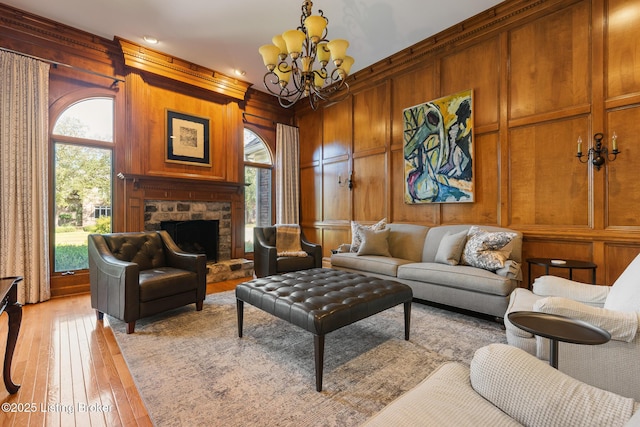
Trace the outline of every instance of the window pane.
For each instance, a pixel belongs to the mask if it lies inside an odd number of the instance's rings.
[[[245,185],[245,252],[253,252],[253,229],[256,225],[262,227],[271,225],[271,169],[265,168],[245,166],[245,183],[250,185]]]
[[[93,98],[81,101],[71,106],[60,115],[53,130],[53,135],[61,135],[102,141],[113,142],[113,108],[114,106],[112,98]]]
[[[259,163],[270,165],[272,164],[271,155],[265,143],[253,131],[246,129],[244,131],[244,162]]]
[[[111,231],[111,206],[112,150],[80,145],[56,143],[54,147],[55,153],[55,214],[54,255],[56,272],[84,269],[88,268],[87,237],[90,232],[107,233]]]
[[[267,146],[259,136],[250,130],[244,129],[244,160],[253,164],[264,164],[266,167],[245,166],[245,217],[245,252],[249,253],[253,252],[253,228],[256,226],[268,226],[272,225],[271,188],[271,167],[272,163],[271,154]]]

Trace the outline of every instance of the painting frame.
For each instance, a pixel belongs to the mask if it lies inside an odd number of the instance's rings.
[[[473,89],[468,89],[404,109],[403,114],[404,203],[409,204],[440,203],[467,203],[475,201],[474,145],[473,130],[474,126],[473,115]]]
[[[195,166],[210,167],[212,163],[210,156],[210,122],[208,118],[193,115],[166,109],[166,128],[166,162],[184,164]]]

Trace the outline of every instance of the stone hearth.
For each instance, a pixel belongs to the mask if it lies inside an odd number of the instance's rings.
[[[216,263],[210,262],[207,263],[207,283],[212,283],[241,278],[247,278],[247,280],[253,279],[254,271],[254,265],[253,261],[244,259],[231,259],[233,260],[220,261]]]

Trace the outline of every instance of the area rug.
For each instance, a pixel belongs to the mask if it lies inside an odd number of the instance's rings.
[[[404,341],[403,309],[401,305],[328,334],[325,341],[323,392],[316,392],[313,343],[312,334],[245,304],[243,338],[238,338],[235,298],[233,290],[208,296],[200,313],[191,305],[138,321],[134,334],[127,335],[125,323],[109,317],[116,339],[153,422],[157,427],[174,426],[358,426],[394,399],[417,384],[438,366],[448,361],[470,362],[476,349],[493,342],[507,342],[499,323],[414,302],[412,308],[410,341]]]

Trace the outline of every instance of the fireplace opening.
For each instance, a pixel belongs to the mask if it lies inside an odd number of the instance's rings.
[[[161,229],[167,231],[177,245],[185,252],[201,254],[205,254],[208,261],[218,262],[218,248],[219,226],[219,220],[191,220],[187,221],[162,221],[160,224]]]

